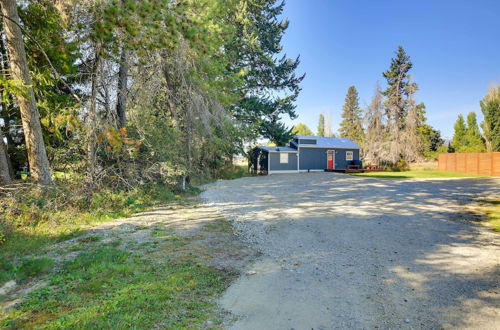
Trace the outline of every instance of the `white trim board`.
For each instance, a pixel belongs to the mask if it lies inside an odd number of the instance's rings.
[[[276,170],[272,171],[268,171],[268,175],[274,174],[287,173],[296,173],[299,171],[295,170]]]

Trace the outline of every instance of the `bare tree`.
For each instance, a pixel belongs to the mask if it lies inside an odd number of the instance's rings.
[[[364,120],[365,120],[366,131],[365,140],[363,146],[363,151],[365,160],[373,164],[379,165],[381,161],[385,156],[384,133],[382,98],[380,87],[377,85],[370,105],[366,108]]]
[[[421,138],[418,133],[419,122],[419,118],[418,107],[414,99],[414,94],[416,90],[416,84],[410,83],[408,87],[408,111],[406,116],[403,130],[401,135],[402,147],[401,145],[402,154],[406,161],[413,162],[420,160],[422,152],[422,143]]]
[[[17,98],[19,105],[25,138],[26,145],[31,174],[34,179],[44,184],[51,184],[51,174],[42,133],[39,114],[28,68],[22,33],[19,23],[19,18],[17,10],[17,5],[15,0],[0,0],[2,11],[8,50],[10,61],[12,79],[21,81],[27,89],[25,93],[18,93]]]

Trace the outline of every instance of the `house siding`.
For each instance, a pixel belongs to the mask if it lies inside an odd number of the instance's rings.
[[[284,171],[288,170],[293,171],[297,171],[297,159],[298,161],[297,153],[288,153],[288,163],[280,163],[280,153],[276,152],[271,152],[270,154],[269,152],[270,162],[270,172],[277,171]]]
[[[353,151],[353,160],[359,160],[359,149],[348,149],[326,148],[305,148],[303,147],[299,149],[300,151],[300,170],[323,170],[327,168],[327,150],[336,150],[335,161],[335,169],[346,169],[347,165],[350,164],[350,161],[346,161],[346,151]]]

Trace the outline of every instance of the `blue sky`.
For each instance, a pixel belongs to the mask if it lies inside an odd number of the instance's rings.
[[[402,45],[410,56],[414,65],[411,73],[419,88],[417,99],[426,104],[428,123],[441,131],[443,137],[451,137],[453,133],[453,124],[458,114],[473,111],[481,118],[479,102],[486,93],[489,86],[500,81],[500,0],[433,0],[404,1],[364,0],[287,0],[284,14],[290,21],[290,25],[283,39],[284,52],[290,57],[301,56],[299,71],[306,73],[297,105],[298,118],[292,122],[286,119],[287,124],[303,122],[316,132],[319,113],[331,111],[335,132],[341,119],[340,113],[348,87],[354,85],[359,90],[361,107],[369,103],[377,81],[384,87],[385,83],[381,73],[387,69],[398,45]]]

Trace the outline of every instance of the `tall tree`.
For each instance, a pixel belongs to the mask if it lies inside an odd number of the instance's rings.
[[[290,130],[280,121],[284,115],[296,119],[295,102],[301,89],[299,85],[305,75],[297,76],[296,71],[300,62],[299,58],[291,59],[281,54],[282,49],[281,40],[289,24],[288,20],[280,18],[284,7],[284,2],[279,3],[275,0],[237,0],[237,10],[231,18],[231,23],[236,29],[236,38],[225,47],[227,53],[234,54],[235,58],[231,65],[231,70],[242,77],[244,84],[239,90],[240,101],[232,106],[234,116],[240,123],[243,129],[247,127],[255,127],[255,134],[249,138],[254,138],[259,135],[274,140],[281,140],[287,136]]]
[[[358,93],[354,85],[348,89],[341,115],[343,119],[340,124],[339,134],[341,138],[342,137],[350,139],[358,144],[362,144],[364,132],[363,131],[361,115],[362,110],[359,105],[359,98]]]
[[[385,97],[385,113],[387,120],[386,127],[388,135],[388,154],[387,161],[395,163],[401,159],[404,155],[405,144],[403,130],[406,124],[406,117],[409,110],[409,106],[414,106],[413,102],[409,98],[418,88],[416,84],[412,82],[409,72],[413,65],[403,47],[399,46],[396,52],[396,57],[391,60],[391,64],[389,69],[382,74],[386,78],[388,86],[382,93]]]
[[[363,145],[364,158],[370,163],[378,165],[385,158],[384,149],[384,133],[385,133],[383,121],[383,112],[382,97],[380,88],[377,84],[374,94],[370,103],[366,109],[364,118],[366,129],[366,133]]]
[[[459,114],[457,120],[454,125],[454,134],[451,143],[451,145],[456,152],[460,152],[465,148],[467,144],[467,140],[466,139],[467,129],[464,118],[461,114]]]
[[[415,103],[414,96],[417,86],[414,84],[410,83],[408,88],[407,112],[404,121],[401,138],[402,138],[402,156],[406,161],[413,162],[420,160],[422,153],[422,141],[418,129],[421,125],[421,122],[423,117],[420,113],[420,107]]]
[[[317,130],[317,135],[320,136],[325,136],[325,119],[323,114],[321,113],[319,116],[319,118]]]
[[[490,88],[487,95],[483,99],[480,103],[482,113],[483,113],[484,120],[481,126],[482,126],[484,136],[486,143],[487,151],[500,151],[500,84],[498,87],[494,87]]]
[[[296,135],[307,136],[313,136],[314,134],[309,128],[306,124],[302,123],[298,123],[298,124],[293,126],[292,130],[292,134]]]
[[[1,0],[3,19],[8,51],[10,60],[12,79],[22,81],[25,87],[25,92],[16,94],[20,109],[31,174],[34,179],[44,184],[51,184],[51,177],[49,164],[44,143],[40,121],[40,116],[38,111],[27,62],[22,32],[19,22],[19,18],[17,10],[17,5],[15,0]]]
[[[470,112],[467,116],[466,142],[467,147],[465,151],[470,152],[481,152],[485,151],[485,147],[484,142],[481,135],[477,121],[476,114],[475,112]]]

